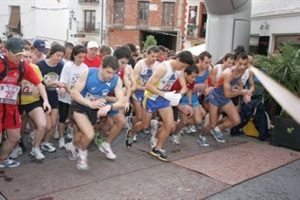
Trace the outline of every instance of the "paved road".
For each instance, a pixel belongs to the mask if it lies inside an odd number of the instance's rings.
[[[138,136],[138,143],[135,143],[131,149],[124,147],[124,130],[111,146],[118,157],[115,161],[108,160],[92,143],[89,153],[89,161],[90,169],[87,173],[76,169],[76,162],[67,159],[67,152],[63,149],[59,149],[54,153],[45,153],[46,159],[41,163],[37,163],[26,153],[18,159],[23,163],[20,167],[12,169],[0,169],[0,190],[7,199],[38,199],[42,200],[59,199],[161,199],[208,199],[212,200],[227,199],[292,199],[300,199],[300,153],[280,147],[275,147],[246,136],[232,138],[226,135],[227,142],[223,144],[215,142],[212,137],[208,138],[211,146],[207,148],[201,147],[196,143],[196,134],[187,135],[183,137],[181,145],[173,145],[169,140],[165,146],[171,157],[171,162],[162,162],[151,156],[148,141],[150,136],[142,133]],[[57,141],[53,140],[54,145],[57,145]],[[263,151],[260,156],[259,150]]]

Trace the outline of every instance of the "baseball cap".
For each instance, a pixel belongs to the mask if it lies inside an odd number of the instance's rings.
[[[21,38],[11,37],[13,38],[9,38],[6,42],[6,46],[5,46],[7,50],[8,50],[14,55],[26,54],[25,53],[23,41]]]
[[[90,41],[89,43],[88,41],[87,48],[99,48],[99,47],[98,43],[94,41]]]
[[[46,45],[44,40],[38,39],[34,41],[33,46],[34,47],[38,49],[38,51],[43,52],[45,52]]]

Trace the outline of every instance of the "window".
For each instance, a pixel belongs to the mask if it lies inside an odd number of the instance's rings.
[[[96,25],[95,18],[96,13],[95,10],[85,10],[85,17],[84,26],[85,32],[94,32],[96,28],[95,25]]]
[[[165,26],[173,26],[174,24],[174,8],[175,4],[172,2],[165,2],[167,3],[163,3],[163,20],[162,25]]]
[[[20,15],[20,7],[18,6],[11,6],[11,11],[10,15],[9,22],[6,26],[7,28],[6,32],[9,33],[9,32],[13,32],[21,34],[21,30]]]
[[[149,2],[146,2],[140,1],[138,5],[138,24],[147,25],[149,13]]]
[[[9,21],[9,25],[8,23],[7,27],[13,29],[17,29],[19,25],[20,21],[20,7],[18,6],[12,6],[11,9],[11,13]]]
[[[199,25],[200,37],[205,37],[206,33],[206,29],[207,13],[206,8],[204,3],[202,2],[200,2],[200,10],[199,15],[200,13],[199,23],[198,23]]]
[[[123,24],[124,22],[124,15],[125,5],[124,0],[115,0],[114,5],[114,23],[119,24]]]

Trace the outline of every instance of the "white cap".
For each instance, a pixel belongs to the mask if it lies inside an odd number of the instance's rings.
[[[87,48],[99,48],[99,47],[98,43],[94,41],[90,41],[89,43],[88,41]]]

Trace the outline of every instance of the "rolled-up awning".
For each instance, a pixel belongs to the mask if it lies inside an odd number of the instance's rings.
[[[197,56],[202,52],[206,50],[205,46],[205,42],[204,44],[199,45],[184,49],[185,50],[190,51],[192,54]]]
[[[6,26],[9,28],[14,29],[18,28],[18,26],[20,22],[20,7],[18,6],[12,6],[11,8],[11,12],[9,22],[10,23]]]

